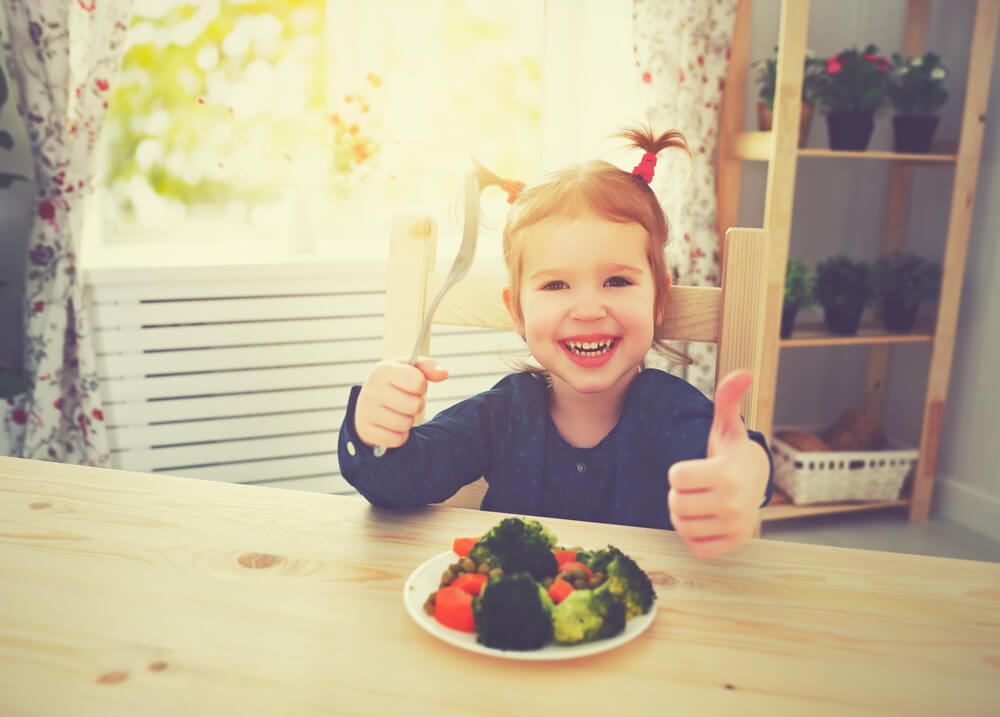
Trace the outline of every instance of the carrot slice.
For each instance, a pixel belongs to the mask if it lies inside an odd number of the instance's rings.
[[[555,550],[553,553],[559,565],[568,562],[575,562],[577,554],[575,550]]]
[[[474,617],[472,609],[473,596],[461,588],[450,585],[437,590],[435,602],[435,619],[441,624],[453,629],[468,632],[474,631]]]
[[[548,591],[550,597],[554,603],[558,604],[567,597],[570,593],[574,591],[574,587],[568,582],[561,578],[556,578],[553,582]]]
[[[453,550],[458,556],[463,557],[468,555],[475,543],[479,541],[479,538],[455,538],[453,542]]]
[[[483,587],[489,580],[489,576],[481,573],[462,573],[452,581],[451,586],[459,587],[472,595],[478,595]]]

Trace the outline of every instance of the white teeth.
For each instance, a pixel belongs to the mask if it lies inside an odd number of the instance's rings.
[[[614,340],[610,339],[602,342],[589,342],[567,341],[564,343],[570,350],[580,355],[598,355],[608,352],[614,345]]]

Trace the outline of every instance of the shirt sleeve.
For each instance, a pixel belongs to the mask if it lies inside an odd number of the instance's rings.
[[[761,445],[765,452],[769,463],[769,474],[764,499],[760,507],[764,507],[769,504],[773,496],[773,490],[774,468],[773,458],[766,439],[762,433],[748,429],[748,436],[754,441]]]
[[[375,457],[373,448],[366,445],[357,437],[354,427],[355,411],[360,385],[351,388],[347,410],[339,433],[338,456],[343,478],[373,504],[388,507],[410,507],[440,502],[450,497],[460,488],[484,475],[490,460],[492,424],[488,392],[461,402],[441,412],[432,420],[413,428],[406,443],[397,448],[389,448],[382,457]]]

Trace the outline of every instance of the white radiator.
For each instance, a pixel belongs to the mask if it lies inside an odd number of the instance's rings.
[[[361,383],[381,354],[385,271],[348,269],[331,263],[294,265],[92,270],[84,276],[94,329],[100,385],[114,468],[335,493],[354,492],[341,477],[336,453],[338,433],[351,385]],[[435,326],[431,353],[452,372],[448,380],[429,389],[427,415],[491,386],[510,370],[501,353],[522,347],[519,337],[507,332]]]

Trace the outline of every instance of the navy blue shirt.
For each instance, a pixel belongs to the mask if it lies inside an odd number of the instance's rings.
[[[465,485],[484,476],[489,486],[480,507],[484,510],[658,528],[672,528],[667,501],[669,467],[678,461],[705,457],[714,404],[686,381],[654,368],[639,373],[628,388],[619,422],[599,444],[589,448],[573,447],[562,438],[549,415],[549,387],[545,377],[523,372],[506,376],[491,389],[439,412],[433,420],[413,428],[406,443],[377,459],[353,432],[355,407],[360,387],[353,386],[339,440],[339,460],[343,477],[373,504],[391,507],[409,507],[444,501]],[[750,431],[749,436],[763,447],[772,461],[763,434]],[[773,475],[773,461],[764,504],[771,500]]]

